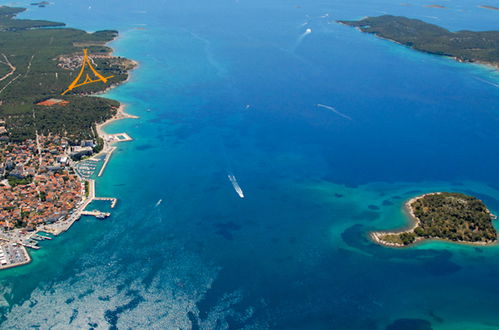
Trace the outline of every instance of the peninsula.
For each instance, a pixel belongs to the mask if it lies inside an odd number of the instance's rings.
[[[397,247],[403,247],[422,240],[429,239],[446,240],[456,242],[482,245],[494,243],[497,239],[497,233],[491,221],[496,218],[479,199],[459,193],[438,192],[421,195],[408,201],[405,206],[412,223],[409,229],[399,231],[389,232],[382,231],[378,232],[373,232],[369,235],[376,242],[383,245]]]
[[[105,44],[117,37],[118,32],[109,30],[88,33],[78,29],[65,28],[63,23],[38,20],[16,19],[16,15],[26,9],[0,6],[0,38],[2,45],[0,49],[0,270],[29,263],[31,259],[25,247],[37,249],[37,241],[51,238],[48,234],[57,235],[67,230],[82,215],[92,215],[102,219],[110,213],[84,209],[94,200],[108,200],[112,209],[118,200],[107,197],[95,197],[95,179],[98,168],[101,175],[112,153],[116,149],[112,144],[132,140],[126,133],[107,135],[102,130],[103,126],[114,120],[133,117],[125,113],[121,104],[114,100],[93,96],[126,81],[130,70],[136,67],[136,62],[112,55],[112,49]]]
[[[433,54],[452,57],[461,62],[472,62],[489,65],[499,69],[499,31],[484,31],[478,32],[462,30],[462,31],[452,32],[444,28],[416,19],[412,19],[399,16],[384,15],[377,17],[370,17],[357,21],[338,21],[339,23],[355,27],[364,32],[371,33],[383,38],[388,39],[412,48],[416,50]]]

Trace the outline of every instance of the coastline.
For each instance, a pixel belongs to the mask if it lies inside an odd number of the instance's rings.
[[[96,183],[96,179],[85,178],[80,175],[76,169],[77,165],[82,161],[71,162],[70,167],[74,169],[82,186],[81,200],[71,211],[69,216],[62,220],[49,224],[42,225],[31,232],[22,233],[22,230],[17,230],[9,235],[1,235],[0,239],[5,240],[5,244],[10,244],[20,250],[26,259],[18,263],[5,265],[0,265],[0,270],[18,267],[29,264],[33,261],[28,248],[37,249],[41,248],[36,243],[32,244],[33,238],[45,237],[37,234],[43,232],[57,236],[69,230],[74,223],[80,219],[82,215],[92,215],[100,218],[100,214],[106,214],[97,210],[85,213],[85,210],[92,201],[97,200],[114,200],[111,204],[112,209],[116,204],[117,198],[97,197],[95,187]],[[140,117],[129,114],[125,111],[126,105],[117,100],[119,104],[114,115],[103,122],[98,123],[94,123],[96,132],[96,138],[102,138],[103,142],[103,147],[101,151],[92,155],[91,159],[106,153],[106,160],[101,169],[98,176],[101,176],[114,150],[116,150],[115,143],[133,140],[126,133],[114,134],[109,134],[104,131],[105,127],[117,121],[124,119],[136,119]],[[139,67],[139,62],[129,59],[125,59],[131,63],[131,68],[127,71],[128,75],[127,79],[121,82],[110,85],[104,90],[90,95],[102,95],[108,92],[112,89],[130,81],[131,77],[131,72]],[[124,139],[119,138],[120,135],[127,137]],[[88,183],[88,192],[85,187]],[[109,56],[112,56],[113,48]],[[110,216],[109,212],[104,216]],[[48,236],[48,240],[53,239]]]
[[[112,146],[115,143],[120,141],[113,140],[113,135],[105,132],[103,128],[117,121],[124,119],[137,119],[140,117],[125,112],[126,105],[117,100],[120,104],[118,107],[115,115],[103,122],[95,123],[95,127],[98,138],[102,138],[104,144],[101,151],[91,156],[94,158],[106,153],[106,160],[98,176],[100,177],[112,154],[116,148]],[[82,183],[88,182],[89,191],[87,196],[82,199],[82,205],[76,208],[72,216],[68,219],[65,227],[57,230],[47,231],[57,235],[68,230],[74,223],[76,221],[80,219],[87,206],[96,198],[96,179],[86,179],[79,176]],[[112,84],[102,91],[89,95],[104,95],[112,89],[129,82],[131,78],[131,72],[140,66],[139,62],[125,58],[133,65],[127,73],[128,75],[126,80],[118,83]],[[122,37],[119,32],[114,39],[104,43],[104,44],[111,49],[110,53],[106,56],[114,57],[114,48],[107,46],[111,43]],[[80,162],[76,162],[72,167],[76,168],[76,165]]]
[[[420,222],[418,218],[414,214],[414,212],[411,206],[414,202],[427,196],[440,193],[429,193],[414,197],[405,202],[403,207],[404,211],[410,222],[407,228],[398,230],[386,231],[374,231],[369,233],[369,237],[376,243],[386,246],[399,248],[402,247],[406,247],[405,245],[383,241],[380,237],[386,235],[396,235],[404,233],[409,233],[414,231],[418,226]],[[422,238],[416,238],[416,240],[413,244],[420,240],[425,240]]]
[[[95,93],[89,94],[87,95],[96,96],[100,96],[104,95],[110,91],[111,90],[115,88],[125,84],[129,82],[131,78],[131,72],[138,69],[140,67],[140,63],[137,61],[129,59],[125,59],[130,62],[131,62],[133,67],[129,70],[128,69],[128,74],[127,79],[124,80],[124,81],[112,84],[111,83],[108,87],[101,91]],[[119,56],[112,56],[113,52],[111,52],[110,57],[122,58]],[[117,39],[113,39],[111,42],[116,40]]]
[[[369,34],[373,35],[382,40],[390,41],[391,42],[402,46],[415,51],[441,57],[447,58],[459,63],[480,65],[493,70],[499,72],[499,63],[492,63],[480,61],[470,61],[464,60],[456,56],[443,54],[434,53],[429,51],[416,48],[412,46],[407,45],[398,41],[382,36],[379,33],[363,31],[360,26],[354,26],[344,23],[343,21],[337,20],[336,22],[341,25],[347,26],[351,28],[353,27],[360,32]]]
[[[495,71],[499,71],[499,64],[489,63],[490,62],[474,61],[470,61],[464,60],[456,56],[443,54],[434,53],[429,51],[416,48],[412,46],[407,45],[392,39],[384,37],[376,33],[372,33],[363,31],[358,27],[356,28],[363,33],[368,33],[373,35],[383,40],[389,41],[418,52],[444,58],[447,58],[459,63],[468,64],[474,64],[483,66],[487,68]],[[346,23],[345,25],[349,26]]]
[[[490,246],[498,244],[498,240],[491,242],[479,242],[457,241],[435,237],[428,238],[415,236],[416,237],[413,243],[407,245],[385,241],[380,237],[387,235],[398,235],[404,233],[413,233],[415,229],[419,226],[420,220],[415,215],[412,206],[416,201],[427,196],[440,194],[443,192],[436,192],[432,193],[428,193],[414,197],[404,203],[404,211],[411,222],[408,227],[404,229],[387,231],[373,231],[368,233],[372,241],[383,246],[395,248],[404,248],[413,246],[423,242],[437,241],[472,246]],[[497,218],[487,207],[487,211],[493,220]]]
[[[117,109],[115,115],[103,122],[95,123],[95,127],[98,138],[102,138],[104,144],[101,151],[91,156],[94,158],[106,153],[106,159],[100,171],[98,176],[101,176],[109,160],[111,155],[116,149],[113,144],[120,141],[113,140],[113,135],[105,132],[103,128],[117,121],[124,119],[137,119],[140,117],[129,114],[125,111],[126,105],[117,100],[120,104]],[[88,196],[82,199],[82,205],[76,209],[65,228],[60,229],[52,232],[54,235],[58,235],[63,232],[67,231],[74,223],[76,221],[80,219],[87,206],[96,198],[96,179],[86,179],[79,177],[82,183],[88,182],[89,191],[88,192]],[[131,78],[131,72],[140,66],[139,62],[130,59],[126,59],[134,64],[128,72],[128,76],[126,80],[119,83],[113,84],[102,91],[90,95],[102,95],[114,88],[129,82]],[[119,33],[113,40],[105,43],[107,45],[121,37]],[[113,56],[114,49],[110,47],[111,51],[108,56]],[[73,167],[76,168],[76,165],[80,162],[76,162]]]
[[[117,113],[112,117],[105,121],[100,123],[96,123],[95,125],[98,136],[102,138],[110,136],[110,134],[105,133],[104,130],[105,127],[114,122],[117,121],[124,119],[136,119],[141,118],[138,116],[129,114],[125,111],[126,107],[127,106],[121,103],[120,104],[120,105],[117,109]]]

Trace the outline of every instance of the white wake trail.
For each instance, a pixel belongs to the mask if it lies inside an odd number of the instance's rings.
[[[244,198],[244,193],[240,186],[239,185],[236,178],[233,174],[228,174],[228,177],[233,186],[234,189],[239,196],[240,198]]]
[[[492,86],[497,87],[499,88],[499,84],[494,83],[487,80],[476,77],[474,78],[477,80],[483,82]]]
[[[354,120],[349,116],[347,115],[342,113],[334,108],[334,107],[326,105],[320,104],[318,104],[315,106],[329,110],[342,117],[349,120]]]
[[[302,42],[306,36],[312,33],[312,29],[311,28],[307,28],[305,32],[301,35],[299,37],[295,45],[294,49],[295,51]]]

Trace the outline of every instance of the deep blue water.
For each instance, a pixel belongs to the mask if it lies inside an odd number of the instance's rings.
[[[495,213],[499,213],[499,88],[499,75],[488,68],[419,53],[335,23],[335,19],[353,19],[387,13],[414,17],[455,30],[463,29],[486,30],[499,29],[499,12],[478,8],[482,1],[445,1],[446,9],[426,8],[431,2],[412,1],[403,6],[398,0],[310,1],[300,4],[282,0],[228,1],[96,1],[59,1],[45,8],[30,7],[23,17],[58,20],[86,30],[119,29],[122,37],[113,43],[116,53],[141,62],[129,82],[106,95],[127,104],[127,111],[141,117],[136,120],[124,120],[107,127],[108,132],[128,132],[135,141],[120,144],[98,186],[98,195],[119,197],[119,205],[106,222],[83,217],[69,232],[43,245],[30,265],[0,273],[3,328],[187,328],[368,329],[395,329],[499,329],[498,247],[478,248],[433,242],[406,249],[389,249],[372,244],[366,235],[369,230],[402,227],[406,222],[402,209],[403,201],[423,192],[447,190],[469,193],[482,198]],[[239,198],[227,175],[234,174],[246,198]]]

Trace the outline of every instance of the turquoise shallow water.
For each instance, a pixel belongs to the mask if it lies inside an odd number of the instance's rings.
[[[119,197],[119,204],[106,222],[83,217],[69,232],[43,245],[30,265],[0,273],[3,328],[215,328],[382,329],[398,320],[401,329],[429,325],[436,329],[499,329],[497,293],[498,247],[478,248],[431,241],[409,249],[390,249],[374,245],[367,238],[367,231],[405,226],[402,202],[420,193],[443,190],[466,192],[482,198],[494,212],[499,214],[498,95],[499,76],[490,69],[423,54],[334,23],[334,19],[351,19],[387,13],[420,18],[452,29],[499,29],[496,11],[478,8],[479,1],[445,2],[449,9],[426,8],[418,1],[402,7],[398,1],[310,1],[300,4],[278,1],[110,1],[61,1],[44,8],[31,7],[23,16],[65,21],[71,26],[93,31],[108,28],[120,29],[121,38],[111,43],[118,54],[141,62],[128,83],[107,94],[127,105],[127,110],[141,119],[120,121],[106,128],[110,132],[128,132],[135,141],[120,144],[97,188],[99,195]],[[234,174],[246,198],[240,199],[227,175]],[[340,114],[316,104],[333,106]],[[302,36],[309,27],[313,33]]]

